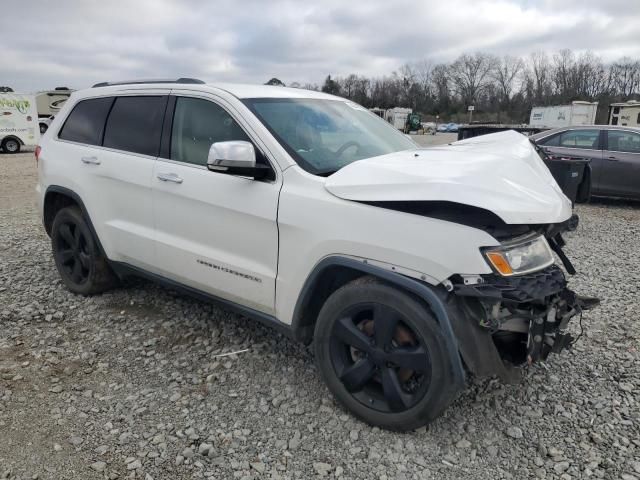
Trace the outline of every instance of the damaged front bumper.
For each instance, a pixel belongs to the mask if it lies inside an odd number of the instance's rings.
[[[517,375],[512,367],[546,359],[550,353],[557,353],[570,346],[575,340],[566,330],[571,319],[582,315],[582,311],[597,305],[598,300],[578,296],[568,288],[564,274],[558,266],[553,265],[542,270],[528,274],[508,277],[498,275],[454,276],[448,284],[449,293],[446,299],[447,310],[460,347],[460,353],[469,371],[479,376],[496,375],[507,381],[513,381]]]

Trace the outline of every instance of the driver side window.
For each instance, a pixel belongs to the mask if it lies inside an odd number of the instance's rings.
[[[171,159],[187,163],[206,166],[210,146],[216,142],[236,140],[251,141],[247,135],[237,123],[222,107],[208,100],[186,97],[178,97],[176,101],[171,136]]]

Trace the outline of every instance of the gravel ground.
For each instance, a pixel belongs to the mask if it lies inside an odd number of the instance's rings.
[[[146,479],[237,478],[305,479],[318,477],[354,479],[605,478],[640,479],[640,394],[638,293],[640,284],[640,204],[601,202],[576,208],[582,219],[578,232],[568,235],[568,251],[580,273],[571,280],[578,292],[602,297],[602,307],[584,316],[585,333],[573,350],[525,371],[520,385],[504,385],[494,380],[476,380],[436,423],[407,435],[385,432],[357,421],[335,403],[316,372],[310,350],[246,319],[142,281],[97,297],[85,298],[68,293],[61,285],[52,260],[49,243],[36,212],[33,190],[36,178],[32,155],[0,156],[0,479],[71,479],[136,478]],[[228,356],[219,355],[245,349],[249,351]]]

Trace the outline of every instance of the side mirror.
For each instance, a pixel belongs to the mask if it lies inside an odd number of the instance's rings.
[[[207,167],[210,171],[234,175],[251,177],[255,179],[261,179],[267,177],[271,170],[269,166],[256,164],[256,155],[254,147],[250,142],[244,141],[224,141],[213,143],[211,146],[208,154]]]

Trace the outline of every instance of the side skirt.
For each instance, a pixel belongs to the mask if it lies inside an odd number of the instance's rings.
[[[290,339],[295,340],[291,326],[280,321],[275,317],[256,310],[210,294],[164,277],[133,266],[126,263],[110,261],[109,264],[119,278],[124,278],[132,276],[145,278],[163,286],[177,291],[202,301],[215,304],[233,312],[257,321],[281,333]]]

